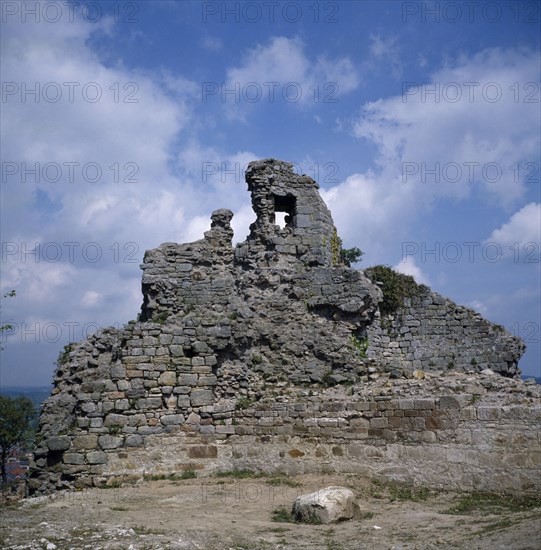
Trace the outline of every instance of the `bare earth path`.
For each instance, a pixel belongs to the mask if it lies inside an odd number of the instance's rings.
[[[184,480],[145,481],[136,485],[110,489],[95,489],[27,500],[0,508],[0,547],[8,549],[131,549],[191,549],[212,550],[239,549],[404,550],[462,549],[467,550],[539,550],[541,546],[541,508],[518,510],[498,508],[481,508],[455,514],[443,513],[457,504],[459,496],[447,493],[421,495],[422,499],[391,492],[357,476],[299,476],[295,478],[259,478],[255,479],[207,478]],[[282,506],[288,509],[297,495],[323,488],[331,485],[343,485],[354,489],[361,507],[361,517],[335,525],[309,525],[272,521],[273,511]]]

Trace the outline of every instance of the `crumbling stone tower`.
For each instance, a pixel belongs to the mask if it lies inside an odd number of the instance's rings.
[[[231,210],[221,209],[212,213],[210,230],[198,241],[187,244],[166,243],[145,253],[142,280],[143,303],[138,320],[127,324],[122,330],[106,329],[77,344],[71,344],[59,358],[52,395],[44,404],[29,484],[31,493],[43,493],[66,487],[100,485],[112,477],[194,469],[208,472],[247,461],[264,470],[276,469],[287,462],[306,455],[305,451],[286,452],[274,446],[275,460],[269,463],[265,451],[260,456],[253,445],[309,435],[311,428],[302,421],[306,403],[286,412],[291,424],[271,413],[255,426],[250,421],[261,416],[244,413],[251,406],[266,400],[287,402],[283,388],[300,387],[307,397],[328,384],[353,384],[366,378],[368,367],[367,351],[369,330],[377,319],[382,290],[362,273],[341,263],[339,240],[330,213],[318,193],[318,184],[308,176],[294,174],[290,163],[267,159],[250,163],[246,177],[256,217],[246,241],[232,248]],[[385,369],[385,350],[389,343],[377,326],[370,370]],[[275,224],[277,211],[287,214],[284,229]],[[422,350],[437,353],[436,339]],[[317,471],[318,453],[306,468]],[[327,418],[321,420],[329,428],[341,425],[337,420],[326,424]],[[392,358],[396,363],[400,358],[393,350]]]

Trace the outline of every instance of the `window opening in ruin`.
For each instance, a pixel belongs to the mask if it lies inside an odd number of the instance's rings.
[[[288,214],[284,212],[276,212],[275,217],[275,225],[278,225],[283,230],[286,226],[286,221],[285,219]]]
[[[274,204],[275,218],[274,223],[282,229],[286,227],[294,227],[294,223],[296,208],[296,198],[292,195],[279,196],[275,194],[274,199]]]

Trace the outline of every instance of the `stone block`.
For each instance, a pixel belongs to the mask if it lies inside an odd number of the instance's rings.
[[[165,371],[159,376],[158,381],[158,385],[163,386],[175,386],[177,383],[177,377],[176,372],[172,371]]]
[[[92,464],[106,464],[108,460],[107,453],[106,453],[102,451],[91,451],[86,454],[87,463]]]
[[[99,437],[99,443],[100,447],[104,450],[110,449],[114,449],[118,448],[122,446],[123,441],[122,437],[115,436],[109,435],[103,435]]]
[[[210,405],[214,404],[214,396],[212,390],[193,390],[190,397],[191,405],[196,407]]]
[[[458,399],[454,396],[441,396],[439,402],[440,409],[456,409],[460,408],[460,403]]]
[[[187,387],[196,385],[198,381],[198,375],[196,374],[179,374],[178,377],[178,386],[182,386]],[[182,392],[178,392],[176,393],[180,393]]]
[[[169,346],[170,352],[170,354],[174,357],[183,357],[184,355],[184,351],[183,346],[174,344]]]
[[[186,394],[187,395],[179,395],[177,399],[177,404],[179,409],[184,409],[190,406],[191,404],[190,396]]]
[[[388,418],[386,417],[383,417],[379,418],[374,418],[370,419],[370,428],[384,428],[388,427]]]
[[[197,382],[197,385],[201,387],[210,386],[215,386],[217,383],[217,377],[213,375],[208,375],[210,376],[199,376],[199,378]]]
[[[137,434],[127,435],[125,442],[125,446],[128,447],[139,447],[143,446],[144,442],[143,438],[141,435]]]
[[[63,456],[63,462],[66,464],[76,465],[80,465],[84,464],[84,454],[80,453],[65,453]]]
[[[114,406],[115,410],[121,411],[128,410],[130,407],[128,399],[117,399]]]
[[[104,426],[108,427],[113,426],[120,426],[122,427],[128,424],[128,416],[113,413],[109,413],[105,418],[104,422]]]
[[[410,399],[400,399],[398,402],[398,408],[402,410],[413,410],[414,408],[414,401]]]
[[[64,451],[70,448],[71,443],[71,439],[67,436],[55,436],[57,437],[52,437],[48,439],[46,443],[48,448],[52,451]]]
[[[218,425],[216,426],[215,427],[215,433],[220,434],[235,434],[235,426],[231,425]]]
[[[126,368],[120,365],[115,365],[111,367],[110,375],[112,380],[117,380],[124,379],[126,376]]]
[[[173,414],[171,415],[164,415],[160,418],[160,422],[164,425],[179,425],[183,423],[184,423],[185,419],[184,415],[180,414]]]
[[[98,444],[98,436],[94,434],[90,434],[88,435],[78,436],[73,439],[73,448],[78,450],[87,449],[95,449]],[[95,419],[98,420],[102,419]]]
[[[501,407],[479,407],[477,410],[477,417],[479,420],[488,421],[499,420],[501,413]]]
[[[421,410],[434,409],[435,407],[435,403],[434,399],[414,399],[414,409],[417,410]]]
[[[136,408],[142,410],[152,409],[156,409],[161,408],[163,404],[161,397],[150,397],[148,398],[142,398],[137,400],[136,404]]]
[[[188,457],[192,459],[200,459],[211,458],[209,459],[217,458],[217,447],[208,445],[207,446],[200,445],[196,446],[190,446],[188,449]]]

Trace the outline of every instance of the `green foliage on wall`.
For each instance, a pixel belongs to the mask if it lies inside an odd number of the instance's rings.
[[[379,305],[380,311],[382,315],[395,314],[397,310],[403,306],[405,298],[410,298],[421,295],[429,289],[424,285],[419,285],[412,276],[406,275],[393,270],[390,266],[378,265],[369,268],[365,270],[366,276],[370,278],[372,282],[376,282],[381,283],[380,287],[383,293],[383,300]]]

